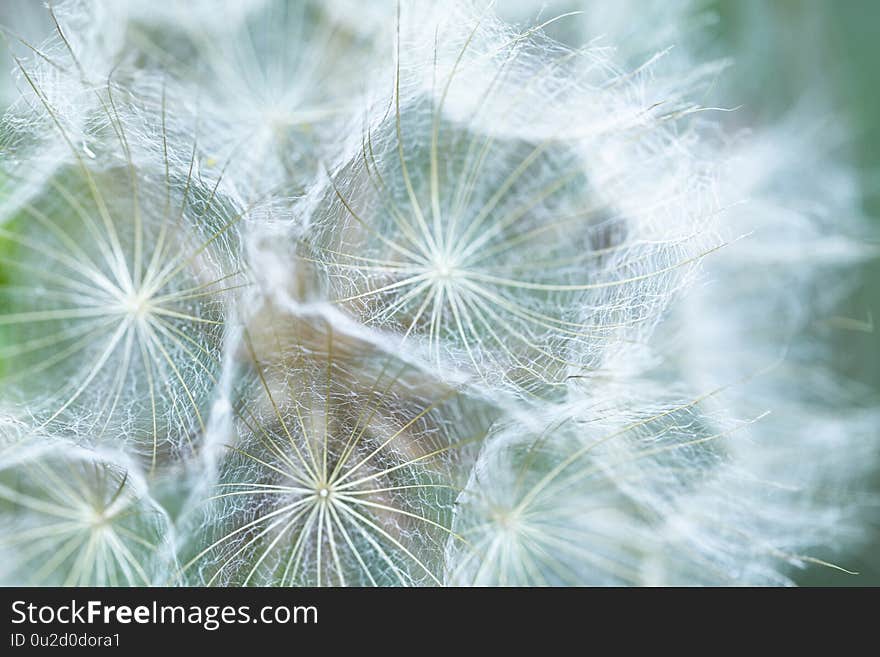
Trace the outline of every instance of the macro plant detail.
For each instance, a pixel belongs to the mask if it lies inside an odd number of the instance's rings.
[[[332,176],[301,239],[301,259],[319,269],[329,302],[348,310],[367,325],[393,332],[403,342],[418,343],[437,365],[450,361],[493,383],[501,382],[531,391],[537,386],[562,386],[566,375],[601,368],[603,351],[648,332],[665,301],[701,257],[718,246],[704,230],[711,218],[711,200],[692,190],[702,208],[695,208],[685,231],[668,221],[661,236],[656,215],[669,212],[675,196],[633,210],[626,199],[609,198],[605,191],[628,184],[630,163],[642,169],[653,145],[628,146],[634,132],[653,131],[651,138],[664,139],[666,117],[646,127],[644,117],[622,117],[616,125],[602,125],[571,137],[537,117],[543,112],[585,112],[586,97],[609,110],[620,99],[596,87],[589,77],[603,63],[598,55],[564,51],[548,62],[534,61],[516,38],[487,55],[471,53],[479,21],[462,43],[433,53],[432,87],[427,92],[398,69],[388,110],[366,129],[356,154]],[[661,187],[680,194],[692,181],[666,170]],[[526,105],[527,117],[511,119],[509,126],[487,126],[493,113],[509,118]],[[531,73],[513,92],[508,87],[514,69]],[[559,100],[575,84],[582,84],[585,98]],[[573,68],[572,78],[556,79],[563,67]],[[444,67],[436,61],[444,55],[453,62]],[[609,72],[606,84],[614,84],[617,73]],[[401,88],[415,88],[410,97]]]
[[[474,472],[474,480],[461,501],[462,509],[456,528],[468,541],[469,549],[449,543],[449,580],[457,585],[534,586],[582,584],[635,584],[641,581],[642,552],[651,544],[647,509],[640,509],[638,500],[629,498],[602,467],[600,458],[593,461],[590,446],[565,445],[565,427],[553,426],[540,435],[517,436],[515,430],[506,430],[482,456]]]
[[[816,572],[854,578],[850,558],[872,538],[870,476],[878,455],[875,391],[856,384],[835,364],[837,343],[872,324],[852,318],[844,303],[861,266],[875,257],[848,163],[808,110],[784,110],[772,123],[735,98],[749,87],[711,46],[712,11],[698,1],[605,4],[516,2],[396,0],[378,2],[263,0],[179,3],[57,0],[47,6],[15,0],[0,15],[6,77],[0,79],[0,575],[7,584],[127,586],[514,586],[791,585]]]
[[[368,61],[374,47],[367,35],[360,34],[356,26],[333,21],[333,3],[283,1],[246,3],[231,2],[209,3],[191,14],[168,7],[168,15],[147,12],[137,3],[121,3],[108,9],[107,21],[128,24],[126,47],[131,46],[140,65],[159,67],[168,78],[168,96],[188,108],[197,97],[197,120],[218,127],[200,135],[208,166],[224,167],[230,183],[242,197],[252,200],[272,195],[289,196],[302,193],[318,171],[319,162],[355,108],[360,92],[341,82],[352,76],[357,62]],[[223,13],[238,18],[220,22],[207,16]]]
[[[166,569],[173,568],[174,562],[169,522],[163,511],[149,500],[141,483],[129,478],[128,472],[112,461],[105,461],[98,454],[43,437],[42,445],[29,447],[26,454],[3,466],[0,476],[0,513],[6,528],[0,547],[3,558],[2,577],[5,584],[27,581],[32,586],[147,586],[157,583]]]
[[[76,148],[70,134],[58,122],[59,137],[71,147],[71,163],[58,163],[31,198],[9,213],[0,230],[3,287],[0,319],[3,365],[0,372],[7,400],[23,403],[42,426],[62,423],[87,433],[90,440],[127,440],[155,468],[159,457],[174,449],[193,449],[193,436],[204,430],[206,406],[219,373],[217,354],[222,341],[225,294],[243,284],[230,245],[240,214],[210,186],[193,178],[191,165],[185,178],[171,172],[164,131],[155,147],[165,158],[164,170],[149,171],[135,163],[126,127],[109,86],[101,102],[110,135],[96,134],[86,152]],[[34,90],[50,117],[55,113],[36,85]],[[28,173],[19,170],[8,173],[11,179]],[[103,165],[94,164],[98,151]]]
[[[498,424],[472,473],[472,479],[459,501],[461,508],[455,529],[467,539],[468,550],[449,542],[448,564],[450,580],[460,585],[524,586],[641,585],[662,581],[680,585],[695,574],[682,575],[691,564],[698,570],[713,567],[699,536],[675,541],[665,523],[676,516],[685,499],[723,473],[729,459],[725,441],[740,439],[760,417],[719,428],[701,408],[711,396],[702,396],[686,402],[664,404],[651,413],[637,407],[610,417],[583,415],[577,410],[562,411],[557,418],[541,418],[531,425]],[[666,550],[674,543],[676,553],[657,564],[650,556]],[[713,570],[709,580],[724,583],[730,576],[721,570]],[[763,558],[787,558],[789,554],[769,551]],[[688,462],[688,468],[679,467],[682,459]]]
[[[466,407],[453,388],[422,392],[412,388],[410,367],[362,349],[356,358],[339,357],[333,350],[345,348],[344,341],[329,332],[323,355],[280,352],[281,362],[267,362],[252,352],[256,385],[236,410],[238,439],[227,447],[208,515],[206,546],[189,563],[200,570],[208,586],[220,582],[247,585],[410,585],[420,583],[442,584],[439,554],[451,530],[453,505],[462,486],[467,466],[486,433],[484,410]]]

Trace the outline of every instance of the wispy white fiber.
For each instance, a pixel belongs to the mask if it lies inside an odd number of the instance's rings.
[[[705,36],[717,18],[698,2],[483,2],[259,0],[185,3],[68,1],[0,12],[9,76],[0,83],[0,580],[7,584],[114,585],[790,585],[808,565],[848,576],[851,550],[866,541],[876,504],[866,484],[878,456],[876,392],[849,382],[836,368],[834,347],[847,332],[873,330],[873,319],[842,312],[840,302],[854,284],[854,265],[877,256],[841,146],[849,138],[812,95],[792,109],[760,112],[736,68],[737,53],[719,52]]]

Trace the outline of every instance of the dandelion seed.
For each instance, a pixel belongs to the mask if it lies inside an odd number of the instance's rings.
[[[451,584],[519,586],[578,585],[639,585],[675,582],[663,578],[678,570],[701,571],[700,581],[722,584],[736,581],[724,567],[739,562],[716,559],[723,552],[708,547],[717,530],[710,516],[692,522],[687,539],[667,547],[667,524],[711,482],[729,475],[728,445],[741,437],[761,417],[743,422],[727,422],[726,429],[713,432],[708,418],[699,413],[709,394],[687,402],[658,407],[655,413],[617,408],[613,416],[600,417],[578,405],[560,413],[540,430],[503,423],[493,429],[468,484],[457,501],[454,530],[466,539],[462,544],[448,543],[447,578]],[[767,566],[775,561],[777,571],[785,565],[778,550],[755,548]],[[727,553],[743,544],[741,539],[728,537]]]
[[[457,503],[454,530],[463,536],[464,542],[447,544],[447,583],[452,585],[503,586],[597,585],[639,584],[642,554],[650,551],[652,543],[649,520],[651,509],[640,506],[638,498],[629,497],[602,466],[603,458],[587,451],[578,456],[579,444],[567,427],[547,429],[547,435],[517,435],[515,430],[504,435],[494,432],[473,472],[471,480]],[[576,456],[567,466],[555,468],[566,461],[566,457]]]
[[[229,182],[247,202],[271,192],[289,196],[300,194],[317,173],[318,160],[330,156],[349,115],[357,108],[375,45],[369,35],[360,35],[356,23],[339,22],[332,2],[272,0],[255,3],[226,2],[221,10],[213,3],[185,12],[172,10],[167,18],[149,11],[150,16],[129,15],[129,45],[142,55],[145,70],[159,69],[171,79],[169,95],[182,103],[197,97],[199,104],[197,122],[202,126],[200,147],[210,162],[229,162]]]
[[[93,147],[101,156],[93,161],[85,159],[60,122],[55,125],[70,148],[68,162],[41,181],[41,191],[16,208],[0,228],[0,375],[7,400],[19,404],[43,425],[57,424],[86,441],[124,441],[143,454],[152,467],[175,450],[190,449],[202,429],[219,369],[218,354],[223,335],[224,300],[244,283],[234,255],[235,226],[242,214],[213,188],[194,178],[192,162],[186,174],[171,167],[164,130],[151,146],[165,158],[163,168],[152,169],[147,154],[134,152],[132,126],[121,110],[111,87],[100,98],[109,134],[97,134]],[[55,111],[35,85],[49,117]],[[28,180],[27,168],[6,174]]]
[[[756,112],[706,106],[717,82],[738,102],[755,80],[717,80],[726,61],[702,61],[708,12],[692,0],[620,2],[586,8],[582,0],[493,2],[226,0],[173,2],[66,0],[35,12],[35,3],[10,0],[0,8],[0,32],[14,83],[0,76],[0,581],[11,584],[112,585],[788,585],[806,565],[853,575],[844,549],[863,542],[872,522],[866,481],[877,456],[875,399],[836,374],[831,342],[871,328],[871,314],[837,306],[853,262],[876,254],[859,222],[852,173],[828,158],[835,130],[806,131],[817,102],[749,135],[724,130],[756,122]],[[535,19],[521,29],[497,16]]]
[[[0,552],[3,556],[0,576],[9,585],[116,586],[148,586],[158,582],[165,570],[174,567],[167,516],[144,493],[142,486],[126,470],[70,443],[54,442],[44,438],[40,446],[23,447],[28,453],[0,470],[0,513],[5,530],[0,542]]]
[[[481,23],[477,22],[449,65],[437,64],[449,49],[437,47],[430,91],[423,91],[399,69],[390,109],[384,119],[369,120],[359,153],[337,170],[321,194],[301,240],[300,259],[320,272],[321,293],[371,327],[390,332],[422,350],[436,364],[452,362],[495,382],[533,391],[563,383],[566,375],[601,367],[606,352],[648,334],[666,300],[710,247],[701,251],[697,238],[708,218],[686,209],[703,194],[686,169],[637,183],[646,151],[623,152],[635,128],[616,109],[619,92],[584,88],[584,93],[612,114],[577,134],[546,122],[542,137],[538,117],[556,83],[557,69],[586,64],[584,54],[567,50],[548,63],[528,54],[528,36],[514,35],[494,53],[500,61],[488,75],[485,55],[471,53]],[[532,120],[528,127],[508,117],[491,127],[488,117],[516,115],[525,104]],[[656,222],[661,214],[666,221],[662,235]],[[628,198],[637,186],[644,196]],[[593,108],[586,120],[601,114]],[[406,62],[407,71],[420,63]]]
[[[238,410],[238,440],[229,446],[215,493],[205,512],[211,520],[197,553],[183,568],[198,570],[205,584],[270,585],[386,585],[441,584],[441,548],[450,530],[451,506],[469,457],[486,432],[475,406],[467,413],[452,389],[428,402],[406,386],[405,364],[378,355],[353,359],[345,353],[345,337],[325,333],[325,349],[319,353],[302,350],[271,352],[273,361],[266,362],[251,351],[259,384]]]

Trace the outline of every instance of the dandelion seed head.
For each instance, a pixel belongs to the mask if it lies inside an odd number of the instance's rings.
[[[875,255],[859,217],[853,172],[828,155],[844,137],[836,119],[809,131],[820,105],[812,96],[770,124],[751,108],[709,107],[716,85],[733,98],[753,82],[722,79],[727,61],[706,59],[710,13],[691,0],[585,6],[583,2],[382,2],[261,0],[175,3],[63,0],[49,9],[0,8],[14,72],[0,87],[0,522],[0,577],[10,583],[81,585],[544,585],[792,584],[807,565],[848,571],[844,552],[867,535],[869,466],[878,458],[873,394],[836,372],[834,344],[874,325],[838,305],[853,283],[853,264]]]

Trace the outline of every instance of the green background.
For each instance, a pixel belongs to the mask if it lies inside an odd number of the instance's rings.
[[[821,93],[852,136],[846,154],[858,166],[863,210],[873,234],[869,241],[877,242],[880,234],[880,24],[880,3],[876,0],[716,0],[708,4],[718,15],[712,47],[720,54],[733,55],[736,63],[728,73],[746,111],[771,120],[810,93]],[[796,579],[803,585],[880,585],[880,509],[875,502],[867,518],[870,539],[858,554],[842,555],[836,561],[861,573],[853,577],[822,567],[811,567]],[[835,363],[843,374],[870,387],[876,395],[880,392],[880,330],[863,332],[846,331],[835,346]],[[880,321],[880,262],[876,258],[860,267],[853,292],[841,303],[840,315],[856,318],[872,317],[876,326]],[[873,492],[880,497],[880,467],[873,476]]]

